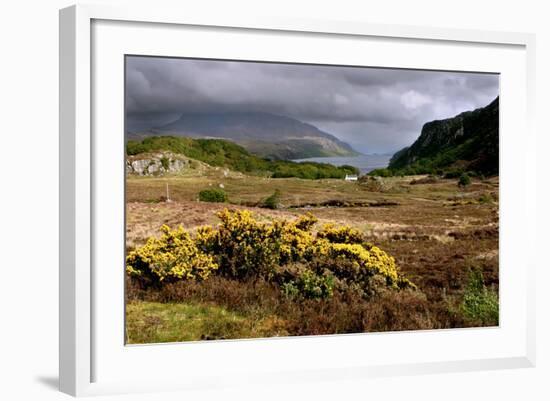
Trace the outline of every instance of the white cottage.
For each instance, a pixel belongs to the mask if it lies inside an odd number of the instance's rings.
[[[358,180],[358,176],[356,175],[346,175],[345,177],[345,181],[356,181]]]

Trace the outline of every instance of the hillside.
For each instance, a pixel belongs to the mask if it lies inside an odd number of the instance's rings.
[[[283,160],[270,160],[259,157],[250,153],[243,147],[230,141],[218,139],[209,139],[167,136],[152,136],[140,141],[129,140],[126,145],[126,151],[129,161],[134,155],[149,154],[153,152],[169,152],[186,156],[188,158],[216,167],[225,167],[231,170],[254,175],[261,175],[276,178],[294,177],[308,179],[337,178],[343,178],[348,174],[358,174],[358,170],[351,166],[341,166],[337,167],[330,164],[310,162],[295,162]],[[164,162],[170,167],[172,160]],[[140,172],[145,167],[139,165]]]
[[[184,113],[177,120],[165,125],[152,128],[147,135],[163,135],[182,136],[198,138],[214,138],[230,140],[241,145],[251,152],[265,158],[276,159],[295,159],[311,157],[336,156],[346,156],[358,154],[348,144],[314,126],[289,117],[266,113],[256,112],[224,112],[222,113]],[[129,139],[143,139],[143,134],[137,133],[128,133]]]
[[[397,152],[390,161],[389,169],[393,171],[402,171],[416,173],[430,173],[434,170],[455,171],[467,170],[490,175],[497,175],[499,170],[499,97],[485,107],[470,111],[464,112],[452,118],[433,121],[425,124],[418,139],[412,145]]]

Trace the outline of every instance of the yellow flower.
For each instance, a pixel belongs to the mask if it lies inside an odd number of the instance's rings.
[[[206,279],[214,272],[236,278],[259,276],[272,279],[280,267],[297,263],[301,264],[313,274],[322,274],[327,271],[339,279],[368,289],[370,279],[375,275],[385,278],[387,285],[392,288],[415,287],[412,283],[400,275],[394,259],[381,249],[365,242],[365,236],[358,230],[348,226],[338,226],[326,223],[315,235],[312,231],[318,219],[308,213],[293,221],[276,219],[267,224],[256,220],[251,212],[244,210],[231,211],[225,209],[217,214],[221,222],[217,227],[205,226],[197,228],[194,238],[181,226],[173,230],[164,224],[161,228],[162,236],[158,238],[149,238],[145,245],[129,253],[127,259],[127,271],[129,275],[156,282],[181,279],[185,280]]]

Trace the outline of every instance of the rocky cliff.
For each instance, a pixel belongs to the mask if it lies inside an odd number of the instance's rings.
[[[127,174],[131,174],[147,176],[155,176],[167,174],[175,174],[180,173],[190,167],[190,160],[183,156],[168,152],[159,152],[157,153],[151,153],[132,156],[128,156],[126,160],[126,170]]]
[[[424,125],[418,138],[412,145],[397,152],[390,161],[389,168],[395,170],[407,168],[417,169],[426,168],[446,168],[459,167],[463,169],[476,171],[486,174],[498,174],[499,154],[499,97],[485,107],[462,113],[452,118],[429,122]]]

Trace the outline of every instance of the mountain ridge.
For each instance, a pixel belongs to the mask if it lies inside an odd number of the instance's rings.
[[[311,157],[336,156],[348,156],[360,154],[348,144],[333,135],[323,131],[311,124],[286,116],[262,112],[217,112],[215,113],[182,113],[178,119],[169,123],[152,128],[148,132],[136,133],[128,133],[128,139],[142,139],[146,136],[162,135],[185,136],[195,138],[208,138],[230,140],[239,144],[248,150],[262,157],[273,159],[295,159]]]

